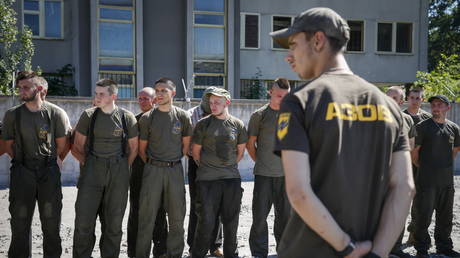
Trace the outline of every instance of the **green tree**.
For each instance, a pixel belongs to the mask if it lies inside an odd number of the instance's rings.
[[[441,59],[441,54],[444,54],[448,56],[460,53],[460,7],[459,0],[430,0],[428,16],[429,16],[428,62],[428,69],[429,71],[433,70]]]
[[[417,80],[414,84],[416,86],[420,86],[424,88],[427,97],[434,96],[432,95],[442,94],[457,102],[460,101],[460,56],[455,54],[453,55],[447,56],[443,54],[440,54],[440,59],[434,69],[429,72],[417,72]]]
[[[17,13],[14,11],[13,6],[14,0],[0,0],[0,94],[9,94],[13,93],[10,87],[11,83],[13,80],[13,72],[20,70],[31,70],[31,60],[34,53],[34,46],[32,42],[32,32],[27,27],[20,31],[17,24]]]

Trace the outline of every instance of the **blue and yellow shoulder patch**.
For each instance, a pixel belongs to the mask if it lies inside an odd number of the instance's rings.
[[[284,138],[288,131],[290,117],[291,113],[287,112],[283,113],[281,113],[279,114],[278,123],[277,136],[279,140],[282,140]]]

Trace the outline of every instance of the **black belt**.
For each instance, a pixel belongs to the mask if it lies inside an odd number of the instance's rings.
[[[164,161],[156,160],[149,158],[148,159],[148,163],[155,166],[166,167],[174,167],[174,165],[182,163],[181,162],[181,160],[175,161]]]

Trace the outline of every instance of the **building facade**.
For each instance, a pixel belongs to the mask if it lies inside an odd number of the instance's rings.
[[[367,0],[340,1],[336,0],[184,0],[18,0],[15,4],[20,26],[29,26],[34,34],[35,53],[32,66],[39,66],[45,74],[52,73],[68,64],[73,67],[72,80],[80,96],[91,96],[98,78],[113,78],[120,85],[120,97],[127,98],[135,97],[139,88],[152,85],[157,78],[164,76],[172,78],[177,84],[178,97],[185,97],[184,84],[187,88],[187,97],[199,98],[207,86],[218,86],[227,88],[235,98],[263,98],[267,87],[276,77],[287,77],[295,86],[301,83],[298,78],[284,61],[286,51],[275,44],[269,36],[269,32],[289,26],[300,11],[319,6],[329,7],[335,10],[347,20],[351,29],[351,39],[347,47],[346,57],[353,71],[367,80],[377,85],[401,84],[414,81],[417,70],[426,70],[427,64],[428,0],[387,1]]]

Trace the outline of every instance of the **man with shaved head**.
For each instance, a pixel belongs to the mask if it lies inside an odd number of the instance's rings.
[[[128,237],[127,241],[128,245],[128,257],[135,257],[136,243],[138,229],[139,205],[139,197],[142,184],[143,171],[145,164],[138,155],[132,165],[132,172],[130,182],[130,211],[128,221]],[[153,253],[153,257],[161,257],[166,254],[167,225],[165,209],[162,204],[157,214],[157,218],[154,229],[152,239],[154,244]],[[141,112],[135,116],[138,122],[140,118],[145,112],[151,111],[156,103],[155,94],[155,90],[151,87],[145,87],[138,92],[138,102]]]

